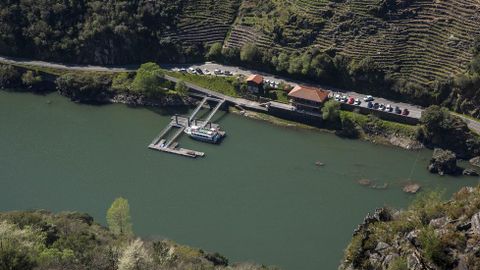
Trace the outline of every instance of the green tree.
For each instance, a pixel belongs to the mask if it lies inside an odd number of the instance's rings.
[[[125,72],[123,72],[118,74],[117,74],[112,81],[112,89],[116,91],[125,92],[130,90],[132,86],[132,79],[129,73]]]
[[[175,86],[175,90],[178,94],[182,95],[186,95],[188,92],[188,88],[186,84],[183,80],[181,80],[177,82]]]
[[[23,85],[24,85],[29,88],[31,88],[40,83],[41,81],[42,83],[42,77],[35,72],[28,70],[23,74],[21,78]]]
[[[0,65],[0,88],[15,87],[19,85],[21,80],[21,76],[17,69],[11,65],[2,65],[4,64]]]
[[[240,59],[243,61],[252,63],[253,62],[256,60],[259,54],[259,52],[257,46],[253,44],[248,43],[244,45],[243,45],[240,52]]]
[[[328,100],[324,105],[321,110],[322,112],[322,118],[327,121],[334,123],[334,122],[338,122],[340,119],[340,103],[334,100]]]
[[[444,129],[449,129],[452,124],[452,117],[446,109],[436,105],[432,105],[422,112],[422,117],[421,115],[420,121],[427,129],[428,133],[436,133]]]
[[[206,58],[210,60],[217,60],[221,59],[222,55],[222,44],[218,42],[213,44],[212,44],[209,50],[206,55]]]
[[[125,199],[121,197],[116,199],[115,200],[107,212],[107,221],[110,231],[117,235],[122,236],[129,236],[133,235],[131,220],[129,202]]]
[[[151,63],[146,63],[141,65],[137,72],[132,84],[133,90],[150,94],[153,94],[161,89],[161,84],[164,79],[164,73],[160,67],[157,64],[149,62]]]

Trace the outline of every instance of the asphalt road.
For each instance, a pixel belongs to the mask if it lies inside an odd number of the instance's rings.
[[[279,83],[281,82],[295,86],[300,84],[310,86],[318,87],[343,94],[344,95],[362,100],[361,106],[366,107],[368,103],[363,102],[363,98],[367,95],[355,92],[329,87],[324,85],[307,83],[303,83],[299,81],[293,80],[280,76],[273,75],[263,72],[254,70],[250,70],[239,67],[222,65],[217,63],[205,62],[207,63],[197,64],[173,65],[163,65],[164,68],[172,70],[180,68],[194,68],[194,69],[198,68],[212,72],[217,69],[223,71],[228,71],[235,75],[236,74],[240,74],[248,77],[249,75],[254,74],[259,74],[263,76],[267,80],[273,81]],[[375,97],[375,102],[382,103],[386,105],[389,104],[393,107],[397,106],[403,110],[403,109],[407,108],[410,112],[409,116],[413,118],[419,119],[423,110],[421,107],[414,105],[400,102],[396,102],[382,98]]]
[[[0,62],[16,64],[21,64],[62,69],[82,71],[104,71],[115,72],[134,71],[138,69],[139,65],[109,66],[77,65],[64,64],[10,57],[4,57],[0,56]],[[253,74],[260,74],[267,80],[273,81],[278,83],[283,82],[292,85],[304,84],[301,82],[255,70],[251,70],[239,67],[222,65],[217,63],[205,62],[207,63],[179,65],[162,65],[163,68],[172,70],[176,68],[199,68],[203,70],[207,69],[212,72],[216,69],[225,71],[229,71],[234,74],[240,74],[246,76]],[[407,108],[410,112],[409,117],[420,118],[423,108],[416,105],[393,101],[381,98],[375,97],[375,102],[389,104],[394,107],[397,106],[402,109]],[[333,88],[318,84],[305,84],[311,86],[319,87],[336,92],[340,92],[352,97],[362,99],[365,95],[360,93]],[[480,135],[480,121],[474,121],[462,115],[457,115],[465,121],[469,127],[471,129]],[[362,102],[362,106],[366,106],[366,102]]]

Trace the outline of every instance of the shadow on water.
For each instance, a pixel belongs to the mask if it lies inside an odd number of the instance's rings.
[[[170,107],[161,107],[163,108],[155,107],[147,107],[147,111],[148,110],[162,116],[172,116],[176,114],[179,115],[188,115],[189,112],[191,108],[188,106],[180,106],[172,107],[174,106]],[[140,108],[146,108],[144,107],[137,107]]]

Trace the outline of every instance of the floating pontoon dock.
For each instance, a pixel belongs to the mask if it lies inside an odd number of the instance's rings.
[[[153,150],[176,154],[183,156],[195,158],[198,157],[203,157],[205,153],[193,150],[186,149],[178,147],[178,142],[176,141],[181,135],[187,127],[193,125],[201,127],[209,127],[217,129],[220,125],[209,122],[225,102],[225,100],[205,96],[189,117],[173,116],[171,121],[151,143],[148,147]],[[201,109],[208,101],[217,103],[213,109],[204,120],[194,119]],[[167,139],[166,135],[175,128],[176,130],[173,135]],[[222,137],[226,132],[221,132]]]

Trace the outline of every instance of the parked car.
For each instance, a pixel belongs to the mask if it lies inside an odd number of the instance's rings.
[[[202,70],[200,68],[196,68],[195,70],[196,74],[203,75],[204,74]]]
[[[179,71],[183,73],[186,73],[187,71],[188,70],[184,68],[180,68]]]
[[[348,103],[349,104],[353,104],[355,101],[353,97],[352,97],[348,98],[347,104]]]
[[[341,100],[341,96],[339,94],[335,94],[334,97],[334,98],[336,101],[340,101]]]
[[[210,71],[208,69],[204,69],[203,73],[204,71],[204,74],[208,74],[206,75],[210,74]]]
[[[226,70],[225,72],[224,70],[224,75],[228,76],[232,76],[232,73],[230,71]]]
[[[368,102],[369,101],[374,101],[374,100],[373,96],[369,95],[365,97],[364,96],[364,101]]]
[[[407,116],[408,116],[410,112],[409,111],[407,108],[405,108],[402,113],[402,115]]]
[[[387,104],[386,109],[386,111],[391,112],[393,111],[393,107],[389,104]]]
[[[384,108],[386,108],[384,104],[380,104],[379,109],[379,110],[383,110],[382,111],[386,109]]]
[[[222,73],[222,71],[218,69],[215,69],[214,72],[215,75],[221,75]]]
[[[367,105],[369,109],[370,108],[373,108],[374,106],[374,105],[370,100]]]
[[[361,105],[361,100],[357,98],[358,99],[355,99],[354,105],[358,105],[356,106]]]
[[[395,108],[395,113],[400,114],[402,113],[402,111],[397,105]]]
[[[380,105],[379,103],[374,103],[373,109],[374,108],[375,109],[379,109]]]

